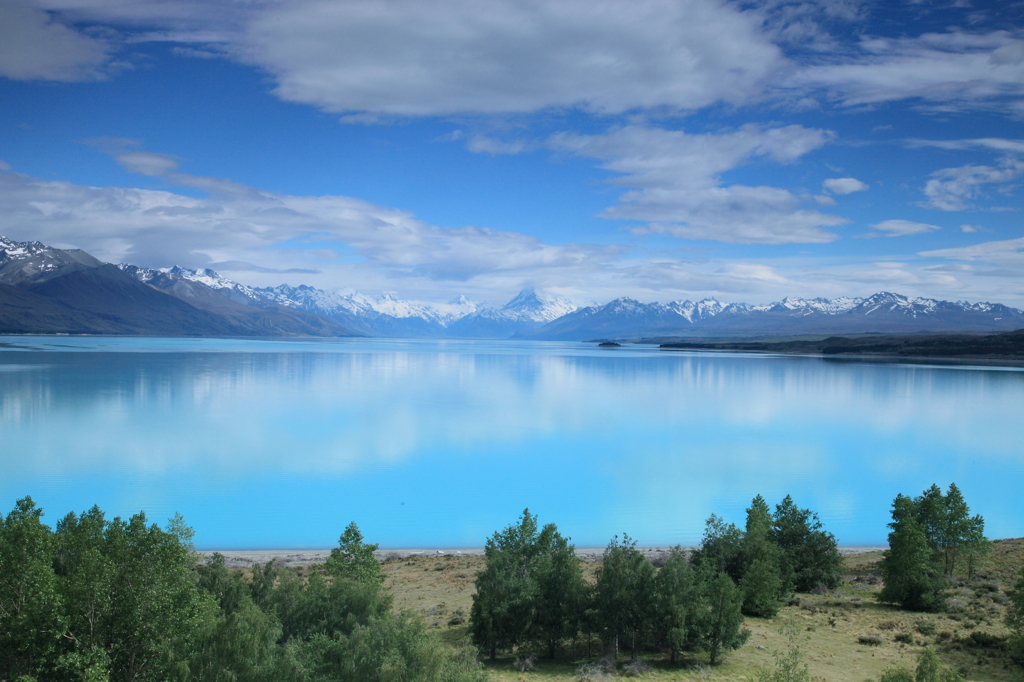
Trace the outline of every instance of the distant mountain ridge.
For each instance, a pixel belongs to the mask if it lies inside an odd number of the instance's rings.
[[[518,336],[525,338],[552,340],[582,340],[612,338],[702,337],[778,336],[782,335],[944,331],[1010,331],[1024,326],[1024,312],[1001,304],[939,301],[934,299],[908,297],[888,292],[880,292],[867,298],[808,299],[789,297],[775,303],[756,305],[741,303],[723,304],[713,299],[644,304],[629,298],[621,298],[604,305],[582,308],[538,329]]]
[[[461,296],[445,304],[402,300],[388,294],[375,297],[356,292],[329,292],[306,285],[257,288],[229,280],[211,269],[165,268],[157,269],[105,264],[81,250],[59,250],[38,242],[17,242],[0,236],[0,333],[59,333],[192,335],[207,336],[339,336],[352,335],[406,337],[509,338],[571,341],[654,338],[739,338],[822,334],[1008,331],[1024,327],[1024,312],[1001,304],[953,302],[882,292],[866,298],[843,297],[834,299],[789,297],[769,304],[723,303],[713,299],[650,304],[623,297],[602,305],[578,307],[571,301],[540,289],[526,288],[500,308],[487,307]]]

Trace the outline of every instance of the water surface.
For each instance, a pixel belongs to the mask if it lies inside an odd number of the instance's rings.
[[[477,546],[528,507],[582,545],[600,546],[624,531],[644,544],[696,543],[710,512],[742,524],[745,506],[759,492],[773,505],[789,492],[800,506],[812,508],[843,544],[882,544],[892,497],[955,481],[974,511],[985,516],[989,537],[1024,536],[1019,493],[1024,477],[1024,371],[1005,368],[900,364],[770,355],[664,352],[651,347],[600,349],[584,344],[513,342],[357,339],[284,341],[43,337],[0,337],[0,508],[6,514],[19,496],[30,495],[46,510],[48,523],[97,503],[110,514],[129,515],[141,509],[160,523],[178,510],[195,529],[197,546],[220,548],[321,547],[333,545],[346,523],[355,519],[369,540],[386,547]]]

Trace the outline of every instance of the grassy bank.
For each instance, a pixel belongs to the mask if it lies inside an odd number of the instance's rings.
[[[880,588],[876,577],[880,552],[849,556],[845,558],[846,578],[841,587],[827,595],[797,595],[771,620],[746,618],[746,626],[753,633],[748,643],[711,669],[698,657],[691,657],[681,666],[669,666],[666,658],[647,653],[644,658],[655,668],[643,677],[654,680],[753,680],[760,667],[773,665],[773,653],[787,649],[788,643],[780,628],[788,622],[798,625],[804,657],[814,678],[836,682],[857,682],[876,677],[891,664],[913,667],[922,647],[933,647],[945,663],[962,670],[969,680],[1020,681],[1021,667],[1011,661],[1004,648],[1007,630],[1003,623],[1007,596],[1024,562],[1024,539],[998,541],[971,581],[959,581],[951,595],[949,611],[939,614],[914,614],[879,604],[875,598]],[[423,614],[428,624],[453,643],[468,640],[468,616],[474,590],[474,575],[485,566],[481,556],[416,556],[386,561],[383,566],[387,586],[393,591],[396,608],[411,608]],[[509,657],[487,665],[494,680],[575,679],[574,670],[588,660],[586,643],[581,644],[575,662],[566,651],[555,662],[538,657],[534,672],[518,672]],[[592,581],[597,562],[585,563],[587,579]],[[598,654],[595,641],[592,653]]]

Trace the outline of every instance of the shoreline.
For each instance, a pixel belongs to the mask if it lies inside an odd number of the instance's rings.
[[[225,558],[225,565],[229,568],[239,569],[268,563],[271,559],[286,567],[300,567],[324,563],[330,554],[331,549],[281,549],[225,550],[210,549],[197,551],[204,559],[216,553],[222,554]],[[425,557],[460,556],[484,556],[484,548],[405,548],[379,549],[374,554],[379,561]],[[575,549],[575,553],[582,561],[589,562],[600,561],[606,548],[581,547]],[[849,556],[885,550],[888,546],[839,546],[841,556]],[[652,560],[667,556],[672,548],[667,546],[637,547]],[[697,547],[686,547],[688,551]]]

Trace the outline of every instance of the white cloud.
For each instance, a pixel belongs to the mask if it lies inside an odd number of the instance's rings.
[[[1000,168],[977,165],[968,165],[960,167],[943,169],[932,173],[932,179],[928,180],[923,190],[928,199],[923,205],[946,211],[956,211],[965,210],[972,207],[971,201],[979,196],[983,185],[1008,182],[1024,171],[1024,162],[1007,158]]]
[[[940,108],[962,109],[1007,106],[1012,110],[1024,95],[1024,41],[1007,31],[997,31],[981,34],[953,30],[947,33],[933,33],[904,38],[864,38],[853,55],[843,54],[832,63],[812,65],[795,70],[782,86],[802,91],[808,89],[825,91],[834,99],[848,105],[870,104],[916,97]]]
[[[485,153],[493,155],[516,155],[521,153],[529,148],[528,143],[522,140],[507,142],[481,135],[476,135],[470,139],[466,146],[469,151],[475,153]]]
[[[827,143],[834,136],[829,131],[793,126],[765,128],[750,124],[728,133],[691,135],[684,132],[632,126],[616,129],[606,134],[585,136],[565,133],[553,136],[547,143],[551,148],[601,160],[603,168],[624,174],[610,182],[633,189],[621,195],[617,204],[600,213],[605,218],[648,222],[634,232],[655,232],[691,239],[709,239],[734,243],[825,243],[838,237],[820,228],[846,223],[844,218],[801,207],[800,199],[787,190],[763,186],[723,185],[720,178],[725,172],[760,159],[788,163]]]
[[[927,146],[951,150],[964,150],[976,148],[985,148],[999,151],[1024,153],[1024,140],[1020,140],[1001,138],[986,138],[943,140],[930,140],[913,138],[907,141],[911,147],[922,147]]]
[[[89,187],[63,182],[46,182],[16,173],[0,174],[0,221],[9,237],[76,245],[111,263],[124,261],[149,266],[204,266],[214,262],[247,264],[241,270],[301,270],[326,272],[325,282],[338,286],[376,279],[464,282],[477,278],[525,278],[551,272],[567,277],[584,274],[615,259],[622,246],[550,245],[530,235],[478,227],[447,228],[430,225],[405,212],[342,196],[303,197],[273,194],[226,181],[171,172],[164,177],[167,181],[199,187],[212,193],[209,198],[194,198],[166,191],[109,187]]]
[[[1024,238],[994,241],[969,246],[927,251],[918,254],[923,257],[979,262],[983,262],[1004,267],[1024,267]]]
[[[118,154],[114,157],[118,163],[128,171],[154,177],[163,175],[177,169],[180,165],[178,161],[166,155],[159,154],[142,151],[131,151]]]
[[[846,177],[844,178],[830,178],[823,181],[823,188],[835,194],[844,195],[860,191],[865,191],[869,189],[868,185],[852,177]]]
[[[0,5],[0,76],[16,80],[39,80],[76,81],[91,80],[103,77],[103,68],[107,64],[111,47],[107,42],[80,33],[58,21],[47,13],[36,8],[24,0],[4,0]]]
[[[371,112],[408,116],[474,112],[493,113],[530,112],[550,107],[579,107],[596,112],[617,113],[642,108],[697,109],[719,101],[741,103],[760,93],[766,80],[785,62],[780,50],[759,31],[758,17],[713,0],[557,0],[550,2],[521,2],[517,0],[441,0],[429,3],[412,0],[373,1],[298,0],[269,5],[253,14],[240,41],[231,48],[238,58],[267,70],[276,81],[278,97],[338,112]]]
[[[882,232],[887,232],[889,237],[903,236],[926,233],[941,229],[939,226],[929,224],[897,219],[888,220],[872,225],[873,228]]]

